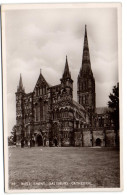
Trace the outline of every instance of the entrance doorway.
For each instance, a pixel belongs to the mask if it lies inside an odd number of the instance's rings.
[[[37,144],[38,146],[42,146],[43,144],[42,136],[40,135],[38,135],[37,138]]]
[[[57,146],[58,144],[58,142],[56,138],[54,140],[54,145]]]
[[[96,146],[101,146],[101,140],[102,139],[98,138],[96,140]]]

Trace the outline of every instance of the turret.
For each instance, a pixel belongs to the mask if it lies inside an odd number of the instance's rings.
[[[16,99],[16,117],[18,126],[20,124],[22,124],[23,118],[23,102],[24,92],[25,94],[22,80],[22,77],[20,73],[20,78],[18,88],[17,86]]]
[[[70,74],[69,68],[67,56],[66,57],[65,67],[64,70],[63,75],[61,81],[61,83],[62,91],[66,93],[66,94],[71,96],[72,99],[73,95],[73,81],[71,77],[71,72]]]
[[[18,85],[17,90],[17,92],[23,92],[24,94],[25,91],[23,85],[21,73],[20,75],[19,85],[19,87]]]
[[[25,91],[23,86],[22,77],[20,73],[20,78],[18,88],[17,86],[16,99],[16,123],[17,127],[16,136],[16,144],[19,145],[21,144],[21,140],[24,139],[24,120],[23,122],[24,118],[24,113],[23,102]]]

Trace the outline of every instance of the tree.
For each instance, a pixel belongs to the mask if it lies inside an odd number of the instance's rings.
[[[115,126],[116,136],[116,144],[119,145],[119,85],[117,82],[117,85],[113,87],[112,94],[111,92],[109,96],[110,100],[109,102],[108,100],[108,105],[111,109],[112,107],[111,117],[114,122]]]
[[[14,125],[14,127],[12,129],[11,134],[8,138],[8,145],[15,145],[16,143],[16,125]]]

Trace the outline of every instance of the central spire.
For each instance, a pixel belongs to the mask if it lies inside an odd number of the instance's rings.
[[[90,58],[89,49],[88,42],[87,31],[87,27],[85,24],[85,28],[84,43],[83,49],[82,62],[82,69],[84,70],[87,68],[85,67],[89,67],[87,66],[91,67]]]

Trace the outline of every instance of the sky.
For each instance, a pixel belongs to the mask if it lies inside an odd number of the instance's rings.
[[[117,84],[118,80],[118,55],[117,14],[117,10],[114,8],[81,8],[77,9],[73,8],[61,9],[50,9],[16,10],[5,11],[5,26],[6,48],[7,83],[7,94],[8,116],[8,128],[10,132],[16,123],[16,111],[15,94],[19,82],[20,74],[21,72],[26,94],[33,91],[40,73],[40,68],[44,77],[49,84],[54,85],[59,84],[64,70],[66,54],[68,58],[68,62],[72,78],[74,82],[73,95],[75,100],[77,100],[77,78],[81,66],[85,25],[87,25],[87,30],[90,55],[92,71],[95,78],[96,90],[96,107],[106,106],[109,99],[109,95],[112,90],[113,86]]]

